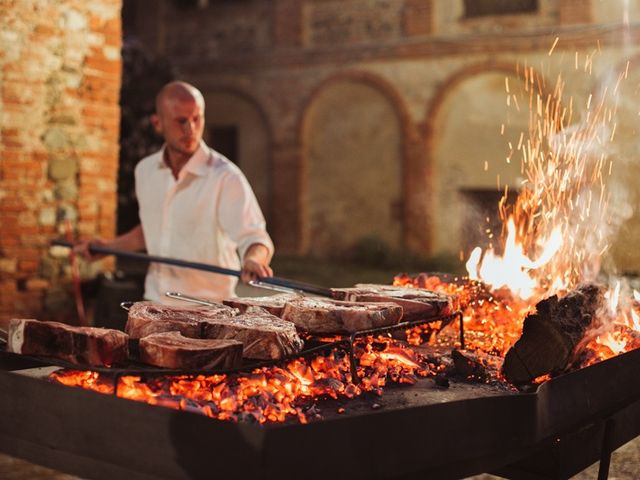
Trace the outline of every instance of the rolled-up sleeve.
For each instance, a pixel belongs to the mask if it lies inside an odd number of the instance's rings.
[[[256,198],[247,180],[242,173],[230,171],[225,177],[220,194],[219,210],[218,215],[220,225],[224,232],[236,243],[240,257],[244,259],[247,249],[252,245],[257,243],[265,246],[269,250],[270,258],[274,254],[274,245],[266,230],[266,223]]]

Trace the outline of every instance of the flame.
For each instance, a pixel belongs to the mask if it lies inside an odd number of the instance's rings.
[[[609,195],[606,189],[607,178],[611,173],[612,162],[606,155],[608,146],[614,140],[617,89],[605,89],[596,95],[590,95],[584,104],[564,95],[565,82],[560,74],[550,92],[543,79],[530,67],[524,65],[521,70],[525,96],[529,98],[516,103],[529,105],[529,131],[521,133],[521,140],[509,156],[520,155],[523,178],[515,205],[507,206],[507,189],[497,208],[503,223],[501,254],[497,254],[491,246],[484,251],[478,246],[470,253],[467,269],[470,278],[481,281],[495,289],[506,287],[514,294],[525,300],[537,301],[550,294],[566,292],[581,282],[594,280],[599,270],[602,255],[608,248]],[[591,59],[584,71],[591,76]],[[507,95],[514,97],[515,93],[507,91]],[[618,83],[624,78],[621,73]]]
[[[596,342],[601,345],[608,347],[615,355],[625,352],[627,344],[627,340],[623,338],[621,339],[616,338],[612,332],[607,332],[605,335],[596,337]]]
[[[508,232],[504,248],[504,255],[497,256],[491,248],[485,252],[482,258],[482,251],[479,246],[473,250],[466,265],[470,280],[481,280],[495,289],[506,287],[524,299],[528,299],[533,296],[538,285],[537,280],[531,275],[530,271],[540,268],[548,263],[556,252],[560,250],[562,243],[562,235],[560,227],[554,229],[549,239],[543,242],[543,251],[537,260],[532,260],[524,253],[523,246],[516,241],[516,228],[513,217],[508,219],[507,228]]]

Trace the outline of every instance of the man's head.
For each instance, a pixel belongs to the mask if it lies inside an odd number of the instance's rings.
[[[190,156],[198,149],[204,127],[204,100],[200,91],[190,84],[178,81],[167,83],[156,96],[156,113],[150,118],[156,131],[164,137],[168,149],[181,155]]]

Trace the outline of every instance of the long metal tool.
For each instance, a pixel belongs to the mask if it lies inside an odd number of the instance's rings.
[[[214,265],[159,256],[145,254],[138,252],[132,252],[104,247],[96,245],[90,245],[89,250],[91,254],[98,254],[113,255],[122,258],[132,259],[146,262],[167,264],[179,267],[188,268],[231,276],[240,277],[241,273],[239,270],[231,269]],[[289,290],[314,294],[320,296],[331,297],[331,292],[328,288],[306,283],[278,277],[265,277],[260,279],[260,283],[285,288]],[[52,240],[51,245],[73,248],[74,244],[71,242],[63,240]]]

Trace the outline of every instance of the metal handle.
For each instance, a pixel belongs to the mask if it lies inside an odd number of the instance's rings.
[[[99,253],[149,262],[168,264],[179,267],[189,268],[232,276],[240,277],[241,271],[203,263],[158,256],[120,250],[94,245],[90,245],[88,250],[92,253]],[[276,277],[263,277],[260,282],[270,285],[292,289],[327,297],[331,297],[331,290],[327,288],[302,282]],[[61,240],[52,240],[50,244],[72,248],[74,246],[72,242]]]
[[[165,295],[170,298],[181,300],[188,302],[194,303],[207,306],[216,306],[217,304],[213,302],[203,299],[183,294],[179,292],[166,292]]]
[[[136,302],[130,301],[125,301],[120,303],[120,307],[124,309],[125,311],[129,311],[130,309]]]
[[[251,280],[247,283],[254,287],[260,288],[273,291],[287,293],[302,294],[305,293],[301,290],[278,285],[274,285],[263,282],[259,280]]]

